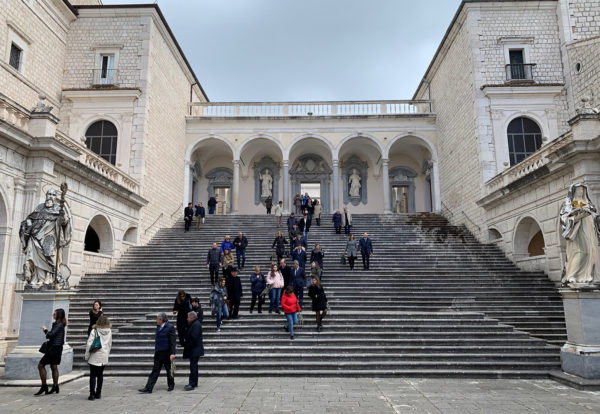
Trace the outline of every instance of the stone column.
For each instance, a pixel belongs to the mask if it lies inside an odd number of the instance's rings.
[[[383,184],[384,206],[384,213],[392,213],[391,208],[391,203],[389,178],[389,174],[388,167],[389,159],[382,159],[382,172]]]
[[[431,212],[437,213],[441,212],[441,193],[439,183],[439,168],[437,160],[433,160],[432,171],[430,177],[431,182],[432,198],[432,207],[433,211]]]
[[[231,210],[233,214],[237,214],[239,206],[239,181],[240,177],[239,176],[240,160],[233,160],[233,167],[234,165],[233,173],[233,177],[232,200],[232,206]]]
[[[289,160],[283,160],[283,206],[285,214],[289,214],[290,209],[289,202]]]
[[[339,209],[339,161],[337,160],[333,160],[332,165],[333,163],[333,202],[331,211],[334,212],[338,209]]]

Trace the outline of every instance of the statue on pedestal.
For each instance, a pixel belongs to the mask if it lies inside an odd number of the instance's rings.
[[[356,170],[357,169],[353,169],[351,174],[349,178],[349,182],[350,186],[349,191],[349,195],[352,197],[359,197],[360,195],[360,191],[361,185],[360,183],[361,179]]]
[[[560,222],[563,236],[566,241],[566,259],[562,283],[571,287],[578,287],[582,285],[592,284],[600,282],[596,265],[598,256],[598,241],[600,237],[600,231],[598,227],[598,211],[589,198],[587,185],[580,183],[575,183],[569,188],[567,197],[564,202],[560,212]]]
[[[23,251],[25,257],[24,272],[22,278],[26,283],[27,288],[67,289],[69,287],[68,280],[71,271],[66,264],[62,263],[63,253],[63,248],[71,242],[71,218],[64,208],[67,186],[64,182],[61,186],[61,196],[59,200],[56,189],[47,190],[45,202],[41,204],[21,223],[19,234]]]
[[[273,179],[271,175],[269,170],[268,169],[263,172],[265,173],[260,175],[260,178],[262,182],[261,191],[261,198],[263,197],[265,198],[271,196],[272,196],[272,187]]]

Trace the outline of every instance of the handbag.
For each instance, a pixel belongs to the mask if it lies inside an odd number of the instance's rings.
[[[269,284],[266,285],[266,286],[260,294],[261,296],[265,296],[269,295],[271,289],[271,285]]]
[[[94,329],[95,335],[94,339],[89,349],[89,353],[93,353],[97,351],[102,348],[100,337],[98,334],[98,333],[97,329]]]
[[[346,255],[347,254],[343,253],[342,254],[340,257],[340,264],[342,265],[346,265]]]
[[[229,312],[231,312],[231,301],[229,299],[225,299],[224,301],[226,304]]]
[[[45,354],[48,352],[49,348],[49,341],[44,341],[46,342],[43,342],[39,349],[39,352]]]
[[[327,314],[330,315],[331,315],[331,309],[328,301],[326,305]]]
[[[303,312],[297,312],[298,325],[303,325],[304,319],[302,313]]]

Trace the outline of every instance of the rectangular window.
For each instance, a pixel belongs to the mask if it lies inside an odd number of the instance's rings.
[[[527,79],[525,71],[524,58],[524,54],[522,49],[510,49],[509,52],[509,56],[511,68],[511,79],[518,80]]]
[[[100,61],[101,65],[100,69],[99,84],[108,85],[114,84],[114,76],[115,72],[114,67],[114,55],[101,55],[101,59]]]
[[[22,58],[23,50],[13,43],[11,43],[9,65],[18,70],[20,71]]]

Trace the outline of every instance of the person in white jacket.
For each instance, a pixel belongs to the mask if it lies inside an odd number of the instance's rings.
[[[101,393],[103,382],[103,374],[104,368],[108,363],[110,353],[112,345],[112,339],[111,324],[109,320],[106,316],[102,315],[92,328],[87,343],[86,348],[85,359],[88,363],[90,368],[90,395],[88,399],[92,401],[101,398]],[[101,347],[90,350],[96,338],[97,335],[100,340]]]

